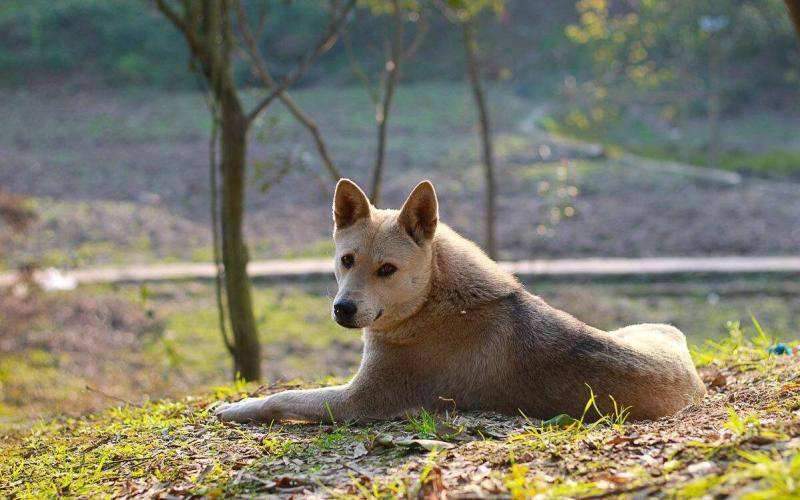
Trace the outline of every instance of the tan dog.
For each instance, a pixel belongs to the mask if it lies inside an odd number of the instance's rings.
[[[337,294],[333,307],[334,320],[348,328],[363,328],[364,348],[361,365],[355,377],[346,385],[310,390],[292,390],[261,398],[220,406],[216,411],[221,420],[242,422],[279,420],[340,421],[387,419],[424,409],[492,410],[511,414],[521,412],[530,417],[547,418],[564,412],[580,418],[592,388],[602,412],[610,412],[614,401],[631,409],[631,418],[652,419],[671,414],[703,397],[705,389],[693,366],[683,333],[670,325],[644,324],[607,332],[590,327],[568,314],[550,307],[542,299],[527,292],[513,276],[503,271],[476,246],[439,222],[435,190],[428,180],[417,185],[400,211],[375,209],[356,184],[343,179],[337,184],[334,201]]]

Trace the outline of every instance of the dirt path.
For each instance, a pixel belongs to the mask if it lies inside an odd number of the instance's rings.
[[[731,257],[667,257],[631,259],[625,258],[607,258],[532,260],[499,263],[502,268],[523,278],[570,276],[639,276],[644,275],[707,274],[800,273],[800,256]],[[114,267],[98,267],[61,271],[51,269],[35,272],[35,279],[46,286],[70,288],[82,284],[154,282],[193,279],[211,279],[214,275],[214,266],[209,263],[171,263]],[[299,259],[295,260],[270,260],[250,262],[249,273],[252,278],[271,279],[306,279],[333,276],[333,263],[331,259]],[[17,273],[1,273],[0,286],[9,286],[18,280]]]

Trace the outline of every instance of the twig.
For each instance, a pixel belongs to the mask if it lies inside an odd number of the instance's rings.
[[[209,66],[208,55],[197,39],[193,30],[193,26],[188,23],[186,19],[182,19],[164,0],[152,0],[159,11],[180,31],[184,34],[192,54],[203,63],[204,71],[207,75],[211,75]],[[185,6],[186,12],[188,16],[188,7]]]
[[[414,38],[411,43],[406,49],[403,55],[404,60],[413,58],[426,37],[430,27],[427,17],[420,12],[419,16],[419,20]]]
[[[271,102],[302,77],[317,58],[329,50],[334,44],[341,30],[345,23],[347,16],[356,4],[356,0],[349,0],[347,4],[342,8],[338,16],[335,16],[329,25],[324,36],[318,42],[313,51],[311,51],[297,67],[293,73],[284,78],[281,82],[269,95],[262,99],[246,117],[248,122],[252,122]]]
[[[372,477],[370,473],[360,468],[346,462],[341,463],[344,467],[349,469],[359,474],[363,477],[368,477],[366,478]]]
[[[325,167],[335,182],[342,176],[332,160],[318,127],[311,117],[307,115],[289,95],[285,88],[276,88],[282,91],[276,95],[291,113],[308,131],[312,135],[315,145]],[[258,46],[258,38],[253,32],[246,18],[246,13],[241,1],[236,0],[236,7],[237,19],[246,50],[246,53],[251,60],[255,70],[265,86],[275,89],[276,82],[268,70],[266,62]]]
[[[124,403],[130,406],[139,407],[137,406],[141,406],[132,402],[128,400],[106,393],[98,389],[92,387],[88,385],[85,385],[85,390],[96,393],[102,396],[115,401]]]
[[[376,114],[378,125],[376,156],[370,193],[370,201],[377,206],[380,202],[380,196],[382,185],[382,179],[386,153],[386,147],[388,128],[388,119],[395,90],[399,77],[400,68],[403,56],[404,21],[402,15],[402,10],[399,4],[399,0],[392,0],[392,9],[394,24],[389,50],[389,60],[386,65],[385,76],[383,80],[383,96],[380,109]]]
[[[373,86],[366,72],[361,65],[353,52],[351,38],[346,30],[343,34],[343,43],[345,47],[345,51],[353,73],[362,83],[369,96],[373,106],[377,106],[380,100],[378,92]]]

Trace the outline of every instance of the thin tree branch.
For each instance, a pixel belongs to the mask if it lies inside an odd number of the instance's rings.
[[[799,38],[800,36],[800,0],[785,0],[786,5],[789,13],[790,18],[792,21]]]
[[[284,88],[277,96],[291,113],[311,134],[318,152],[325,167],[335,182],[342,177],[339,171],[333,162],[317,125],[311,117],[307,115],[291,97]],[[269,72],[266,62],[259,49],[257,39],[253,33],[246,18],[246,13],[241,2],[237,0],[236,3],[239,28],[244,41],[244,45],[257,73],[263,84],[269,88],[276,88],[276,82]]]
[[[221,262],[220,239],[220,225],[218,207],[218,188],[217,175],[218,167],[216,146],[218,142],[219,120],[219,112],[207,82],[203,77],[198,77],[197,82],[204,94],[207,106],[212,119],[212,127],[209,140],[209,178],[210,210],[212,237],[212,256],[215,273],[214,279],[215,287],[215,298],[218,314],[218,320],[221,337],[226,348],[230,355],[236,358],[236,347],[228,335],[226,312],[223,300],[223,272],[224,268]]]
[[[248,123],[253,121],[271,102],[285,91],[289,87],[302,78],[315,60],[330,49],[335,43],[341,30],[345,23],[348,15],[355,5],[357,0],[349,0],[347,3],[334,18],[329,25],[324,36],[318,42],[314,48],[297,67],[294,72],[283,79],[280,84],[276,86],[270,94],[261,100],[247,116]]]
[[[351,41],[348,33],[346,30],[343,34],[343,41],[346,53],[352,72],[362,83],[369,96],[373,106],[377,106],[380,100],[379,92],[372,84],[366,72],[359,62],[353,51]]]
[[[390,44],[390,57],[386,64],[384,90],[381,106],[376,113],[376,119],[378,123],[378,133],[376,157],[370,193],[370,201],[375,205],[379,204],[382,184],[382,177],[386,153],[388,119],[395,90],[399,75],[401,62],[403,55],[404,22],[400,5],[398,0],[392,0],[393,17],[394,21],[393,35]]]
[[[261,38],[266,27],[266,23],[268,18],[267,14],[268,14],[267,2],[264,2],[263,6],[260,13],[258,22],[256,26],[255,35],[255,39],[258,40]],[[238,0],[237,3],[241,3]]]
[[[179,29],[185,33],[188,27],[184,20],[168,5],[166,1],[162,0],[154,0],[154,2],[159,11],[161,11],[163,15]]]
[[[414,38],[403,54],[403,59],[407,60],[413,58],[426,37],[430,27],[427,17],[420,13],[416,32]]]
[[[482,150],[482,158],[486,186],[485,191],[485,248],[488,255],[493,259],[497,258],[495,227],[496,209],[496,183],[495,179],[493,147],[488,107],[486,101],[486,97],[481,80],[475,20],[469,19],[462,22],[463,36],[463,42],[467,67],[467,73],[478,113],[478,121]]]
[[[159,11],[180,31],[183,33],[189,47],[190,51],[194,57],[202,63],[203,71],[206,76],[210,77],[210,71],[208,58],[208,54],[197,39],[195,31],[189,4],[184,1],[185,18],[181,18],[168,4],[165,0],[151,0]]]

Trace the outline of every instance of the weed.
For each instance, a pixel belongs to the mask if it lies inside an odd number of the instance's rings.
[[[728,420],[723,425],[723,427],[732,431],[737,436],[744,436],[745,434],[758,433],[760,426],[760,419],[755,415],[749,415],[744,417],[740,416],[732,406],[728,406],[727,410],[728,414]]]
[[[421,438],[428,439],[433,439],[437,438],[437,422],[434,416],[423,408],[417,415],[408,414],[406,428],[410,432]]]
[[[730,321],[726,324],[727,336],[717,340],[708,339],[703,345],[691,348],[691,353],[695,364],[700,367],[712,364],[720,365],[731,364],[745,368],[756,367],[766,371],[772,366],[760,362],[770,357],[769,348],[773,341],[771,337],[767,334],[755,317],[750,315],[756,334],[747,336],[739,321]]]

